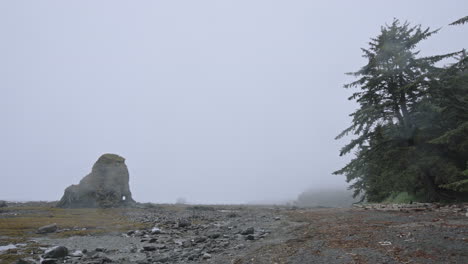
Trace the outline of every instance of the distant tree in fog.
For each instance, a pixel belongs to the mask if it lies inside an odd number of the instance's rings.
[[[176,199],[176,204],[186,204],[188,203],[186,198],[180,197]]]

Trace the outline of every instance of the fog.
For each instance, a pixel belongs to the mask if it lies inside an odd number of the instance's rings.
[[[340,147],[348,140],[335,141],[334,137],[351,123],[348,114],[357,106],[347,100],[349,93],[341,86],[351,80],[344,73],[356,70],[364,64],[360,48],[379,33],[380,26],[396,18],[436,29],[442,27],[441,32],[425,42],[421,48],[428,55],[461,50],[468,40],[461,32],[462,27],[448,27],[449,23],[467,14],[467,1],[172,1],[15,1],[0,1],[0,167],[0,200],[58,200],[67,186],[78,183],[102,153],[115,153],[125,157],[130,173],[130,184],[135,200],[142,202],[173,202],[182,197],[191,203],[237,203],[291,200],[308,188],[346,188],[345,178],[331,175],[352,157],[338,157]]]

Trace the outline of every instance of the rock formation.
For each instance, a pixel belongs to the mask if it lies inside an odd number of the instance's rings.
[[[118,207],[131,205],[135,203],[133,199],[129,186],[129,173],[123,157],[115,154],[104,154],[97,160],[92,169],[91,173],[83,178],[78,185],[72,185],[66,188],[63,196],[57,205],[58,207],[67,208],[83,208],[106,207]]]

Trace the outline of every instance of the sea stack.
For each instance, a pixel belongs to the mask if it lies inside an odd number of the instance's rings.
[[[56,207],[67,208],[98,208],[130,206],[135,204],[129,186],[129,173],[123,157],[115,154],[104,154],[93,165],[91,173],[83,178],[78,185],[72,185],[66,188],[63,196]]]

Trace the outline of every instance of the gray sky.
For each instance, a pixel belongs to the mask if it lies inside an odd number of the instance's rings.
[[[78,183],[102,153],[116,153],[125,157],[129,168],[131,189],[137,201],[174,202],[179,196],[195,203],[240,203],[249,201],[294,199],[302,190],[310,187],[323,188],[347,186],[343,177],[330,175],[351,157],[341,158],[337,154],[343,143],[332,139],[351,122],[348,115],[356,106],[346,100],[349,93],[341,87],[351,79],[343,73],[356,70],[365,63],[359,49],[380,32],[380,26],[397,18],[433,28],[443,27],[442,31],[421,45],[424,54],[438,54],[467,48],[468,39],[467,27],[447,27],[449,23],[468,14],[468,1],[278,1],[268,0],[202,1],[36,1],[0,1],[0,168],[0,200],[58,200],[67,186]]]

